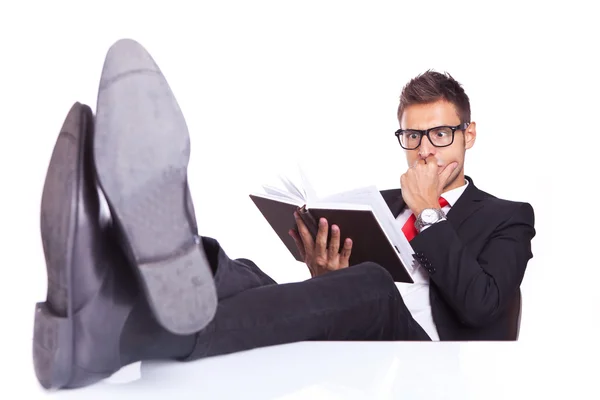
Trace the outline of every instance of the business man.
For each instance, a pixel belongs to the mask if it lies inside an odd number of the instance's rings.
[[[411,166],[401,177],[402,191],[384,191],[384,196],[416,251],[415,285],[398,290],[388,271],[372,262],[349,266],[352,239],[341,242],[340,227],[333,226],[330,244],[326,242],[327,221],[323,221],[314,241],[299,219],[297,231],[291,231],[313,277],[301,283],[277,284],[248,259],[231,260],[215,239],[200,236],[187,183],[187,166],[190,149],[186,124],[177,103],[158,67],[143,47],[131,40],[120,40],[108,52],[102,73],[95,117],[89,107],[76,102],[66,118],[49,165],[42,198],[41,231],[48,272],[48,298],[36,306],[33,349],[36,377],[45,388],[81,387],[99,381],[131,362],[152,359],[190,360],[271,345],[307,340],[418,340],[507,339],[509,306],[516,296],[531,252],[530,242],[534,235],[533,212],[529,204],[504,201],[479,191],[464,174],[464,154],[475,143],[475,123],[470,122],[468,99],[459,84],[447,76],[429,72],[415,79],[404,88],[399,111],[400,130],[395,132]],[[107,216],[100,206],[105,198],[109,211]]]

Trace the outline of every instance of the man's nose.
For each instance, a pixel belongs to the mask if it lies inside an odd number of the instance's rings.
[[[424,159],[430,156],[435,154],[436,148],[431,142],[427,136],[423,136],[421,142],[419,149],[418,148],[420,157]]]

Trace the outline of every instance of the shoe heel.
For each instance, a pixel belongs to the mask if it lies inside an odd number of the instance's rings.
[[[176,334],[184,335],[196,333],[204,328],[212,319],[216,311],[217,301],[211,271],[205,267],[208,263],[205,255],[198,245],[194,244],[183,253],[176,255],[165,260],[141,264],[139,270],[149,303],[158,322],[166,329]]]
[[[33,352],[33,360],[35,372],[39,382],[45,389],[59,389],[67,385],[71,379],[72,373],[73,348],[72,341],[72,321],[67,318],[56,316],[50,311],[45,303],[37,303],[35,308],[34,329]]]

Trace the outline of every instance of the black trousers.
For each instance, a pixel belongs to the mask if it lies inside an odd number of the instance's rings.
[[[185,360],[191,360],[256,348],[300,341],[324,340],[345,341],[430,341],[429,337],[419,324],[414,320],[405,305],[390,274],[382,267],[373,263],[361,264],[296,283],[278,284],[248,259],[230,259],[216,240],[204,237],[203,244],[214,272],[219,299],[219,303],[215,317],[205,329],[197,334],[194,350]]]

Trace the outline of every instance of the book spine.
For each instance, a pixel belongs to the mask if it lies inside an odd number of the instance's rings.
[[[317,239],[316,238],[318,231],[318,222],[306,207],[305,205],[298,209],[298,213],[300,217],[307,227],[313,239]]]

